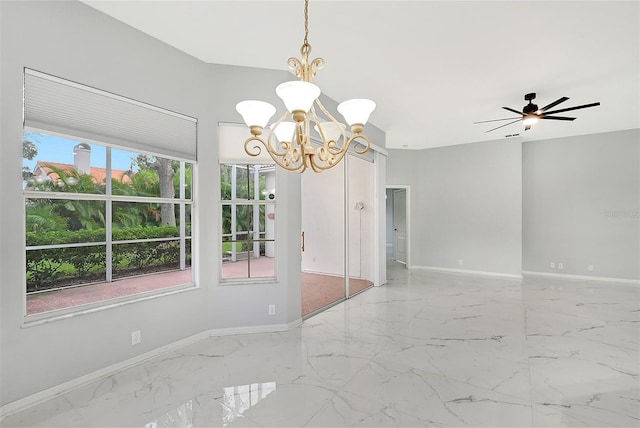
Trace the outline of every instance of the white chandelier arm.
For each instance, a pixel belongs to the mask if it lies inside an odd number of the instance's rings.
[[[270,142],[265,142],[261,137],[257,136],[252,136],[246,140],[244,144],[245,152],[250,156],[255,157],[261,155],[262,149],[258,144],[254,144],[251,148],[250,146],[253,141],[258,142],[262,144],[267,151],[267,152],[275,161],[277,157],[278,158],[283,158],[292,152],[292,144],[285,142],[279,143],[284,151],[279,152],[271,146]],[[268,139],[271,140],[271,134]]]
[[[245,140],[245,150],[249,156],[258,156],[261,152],[261,147],[257,144],[252,147],[257,151],[251,152],[247,146],[253,141],[260,142],[265,148],[275,163],[286,170],[303,172],[306,168],[303,161],[303,157],[301,155],[301,151],[299,147],[293,147],[293,145],[285,142],[280,144],[287,150],[279,155],[260,138],[255,136]]]
[[[256,144],[251,147],[250,149],[249,145],[254,141],[260,142],[262,144],[266,147],[265,143],[260,137],[256,136],[252,136],[246,140],[244,144],[245,152],[250,156],[255,157],[261,154],[262,150],[260,146]]]
[[[336,154],[347,151],[351,143],[359,139],[365,140],[367,144],[363,150],[354,149],[357,154],[363,154],[367,152],[370,148],[370,139],[363,134],[357,132],[352,138],[347,139],[346,129],[342,129],[342,135],[344,143],[338,150],[334,152]],[[319,107],[324,114],[333,122],[337,124],[341,124],[335,118],[322,104],[318,98],[316,102]]]
[[[370,148],[371,143],[370,142],[369,138],[363,134],[357,134],[355,135],[349,139],[346,145],[346,149],[348,150],[348,147],[354,142],[361,139],[362,140],[366,141],[366,145],[365,145],[361,143],[364,147],[361,151],[356,148],[354,148],[355,153],[360,154],[365,154]]]
[[[320,163],[315,160],[319,157],[320,151],[318,152],[318,156],[311,158],[311,163],[312,169],[316,172],[320,172],[331,168],[337,164],[342,161],[342,160],[348,152],[350,145],[358,140],[362,140],[366,141],[366,146],[361,142],[365,149],[361,150],[354,149],[355,152],[359,154],[364,154],[369,150],[370,146],[370,141],[365,135],[359,134],[350,138],[345,145],[341,148],[340,152],[333,155],[333,160],[329,163]]]
[[[287,110],[272,126],[271,130],[267,138],[267,143],[262,141],[271,156],[283,157],[292,150],[293,142],[278,142],[275,131],[274,131],[284,120],[290,116],[290,114]],[[282,153],[273,147],[278,147],[279,144],[282,149]],[[272,140],[272,139],[276,139],[275,145]]]
[[[335,150],[336,146],[336,142],[328,139],[322,126],[322,122],[316,113],[315,109],[312,105],[310,113],[316,123],[316,128],[320,135],[322,144],[319,148],[316,149],[316,155],[310,159],[314,171],[317,172],[319,167],[325,165],[335,165],[335,154],[339,153],[339,150]]]
[[[316,103],[320,109],[330,121],[336,124],[341,130],[341,134],[343,143],[342,147],[337,144],[337,141],[333,142],[336,143],[330,147],[335,155],[342,151],[342,148],[347,140],[347,135],[344,126],[325,108],[319,99],[317,98]]]

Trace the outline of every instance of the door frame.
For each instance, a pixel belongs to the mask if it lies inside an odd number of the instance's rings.
[[[406,205],[405,209],[406,215],[406,268],[410,270],[412,266],[411,261],[411,209],[410,211],[411,203],[411,192],[410,185],[402,185],[400,184],[396,185],[390,184],[385,186],[385,194],[387,189],[401,189],[406,191]]]

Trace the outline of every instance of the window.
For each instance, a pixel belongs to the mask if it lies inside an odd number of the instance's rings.
[[[191,260],[192,173],[195,159],[195,119],[35,71],[25,69],[25,79],[23,153],[23,190],[25,207],[26,295],[26,316],[84,305],[100,306],[104,301],[125,300],[142,293],[152,294],[170,287],[192,285]]]
[[[275,278],[275,208],[276,200],[275,177],[275,166],[269,165],[222,164],[220,168],[222,224],[222,280],[257,278]]]
[[[25,200],[27,315],[115,298],[192,282],[191,273],[191,191],[192,163],[74,141],[45,134],[25,131],[23,140],[35,156],[23,160],[23,184]],[[84,284],[92,287],[75,289]]]

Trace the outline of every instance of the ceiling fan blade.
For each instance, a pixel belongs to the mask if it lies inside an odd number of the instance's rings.
[[[504,109],[514,113],[518,114],[522,116],[524,116],[525,115],[521,112],[511,108],[507,107],[501,107]]]
[[[596,102],[596,103],[587,104],[579,106],[571,107],[548,112],[546,112],[546,115],[552,115],[552,114],[564,112],[569,111],[586,108],[592,107],[601,105],[600,104],[600,102]]]
[[[576,119],[575,117],[569,117],[551,116],[545,115],[539,118],[542,119],[550,119],[557,120],[572,121]]]
[[[519,122],[523,119],[517,119],[513,121],[503,125],[497,127],[489,130],[484,133],[487,133],[498,129],[509,125],[518,122]]]
[[[511,120],[517,119],[519,120],[522,118],[518,118],[512,117],[511,118],[507,118],[491,120],[481,121],[477,122],[473,122],[473,124],[476,124],[485,123],[498,121]]]
[[[526,125],[524,129],[526,131],[530,129],[531,127],[531,125]]]
[[[544,107],[539,111],[544,112],[545,112],[551,108],[569,99],[568,97],[561,97],[561,98]]]

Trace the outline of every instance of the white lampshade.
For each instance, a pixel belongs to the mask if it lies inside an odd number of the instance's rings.
[[[280,123],[276,127],[274,123],[270,127],[273,132],[274,132],[276,137],[279,142],[285,142],[289,143],[293,140],[296,124],[292,122],[285,121]]]
[[[307,112],[309,111],[313,103],[319,96],[321,92],[320,88],[311,83],[303,81],[288,81],[281,84],[276,87],[276,93],[283,101],[288,111],[292,112],[297,110]]]
[[[325,137],[327,141],[333,141],[337,142],[340,137],[346,126],[343,124],[337,124],[333,122],[322,122],[315,125],[314,128],[320,135],[319,125],[321,127]]]
[[[525,126],[529,126],[538,122],[538,117],[537,117],[534,115],[528,115],[523,119],[523,123]]]
[[[366,99],[352,99],[343,102],[338,105],[337,109],[343,116],[349,125],[358,124],[364,125],[368,120],[370,115],[377,105],[372,100]]]
[[[236,105],[236,109],[242,116],[247,126],[257,126],[264,128],[267,124],[270,118],[275,114],[276,110],[274,106],[266,102],[254,100],[248,100],[240,102]]]

